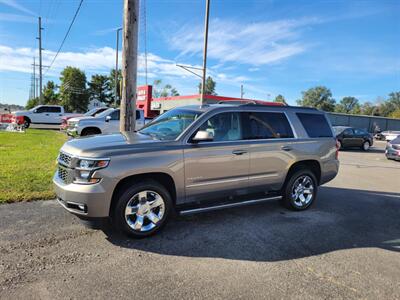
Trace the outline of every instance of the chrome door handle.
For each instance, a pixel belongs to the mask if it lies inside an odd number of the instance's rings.
[[[288,146],[282,146],[281,149],[285,151],[291,151],[292,149],[292,147]]]
[[[232,154],[239,155],[241,155],[247,153],[247,151],[243,150],[236,150],[232,151]]]

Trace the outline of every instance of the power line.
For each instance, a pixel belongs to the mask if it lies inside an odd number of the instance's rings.
[[[61,50],[66,40],[73,25],[81,7],[83,2],[83,0],[81,0],[78,7],[70,24],[68,29],[60,46],[58,50],[51,63],[49,68],[46,72],[45,74],[50,70],[53,64]]]

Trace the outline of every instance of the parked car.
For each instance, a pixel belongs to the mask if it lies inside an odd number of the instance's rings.
[[[399,160],[400,162],[400,136],[396,138],[387,143],[385,151],[386,158],[388,159]]]
[[[72,118],[68,120],[67,133],[68,135],[73,137],[109,133],[114,133],[119,132],[120,114],[120,109],[110,108],[93,117],[84,117]],[[143,110],[136,110],[136,128],[137,130],[141,129],[144,125],[146,121]]]
[[[364,129],[348,127],[344,126],[335,126],[333,127],[338,143],[339,149],[353,148],[354,147],[360,148],[365,151],[368,151],[373,144],[373,136]]]
[[[57,125],[61,124],[61,120],[63,116],[74,115],[70,113],[65,113],[63,106],[53,105],[39,105],[27,111],[19,111],[12,113],[17,117],[24,117],[24,127],[29,129],[30,124],[44,124]]]
[[[400,136],[400,131],[386,131],[382,132],[382,134],[383,135],[385,140],[387,141],[391,141],[395,139]]]
[[[153,234],[165,225],[174,210],[181,215],[280,199],[287,208],[300,211],[308,208],[315,202],[318,186],[332,180],[337,174],[339,165],[336,141],[328,119],[324,112],[310,108],[256,105],[218,105],[188,106],[173,109],[163,114],[136,132],[126,132],[108,135],[99,135],[82,139],[72,139],[62,146],[58,159],[58,169],[53,179],[58,200],[66,210],[86,220],[95,220],[99,218],[110,218],[116,228],[133,237],[144,237]]]
[[[74,114],[67,116],[63,117],[61,122],[60,129],[61,130],[66,130],[68,126],[68,122],[67,121],[72,118],[85,117],[93,117],[108,109],[108,107],[98,107],[90,110],[84,114]]]

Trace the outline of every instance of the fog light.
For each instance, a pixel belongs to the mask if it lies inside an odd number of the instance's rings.
[[[88,179],[90,175],[90,171],[80,171],[80,177],[83,179]]]

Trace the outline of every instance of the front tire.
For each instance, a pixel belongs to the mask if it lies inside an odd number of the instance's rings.
[[[161,230],[166,223],[170,215],[172,208],[172,200],[169,192],[164,186],[153,180],[147,180],[127,187],[119,193],[116,205],[112,214],[112,222],[117,228],[121,232],[133,238],[142,238],[150,236]]]
[[[364,142],[361,147],[363,151],[368,151],[370,148],[370,143],[368,141],[364,141]]]
[[[26,129],[28,129],[30,126],[31,121],[27,118],[24,118],[23,128],[24,127]]]
[[[307,169],[302,169],[293,173],[287,181],[283,190],[282,197],[283,195],[283,203],[285,207],[292,210],[299,211],[304,210],[308,208],[314,203],[317,193],[317,181],[315,176],[313,172]]]

